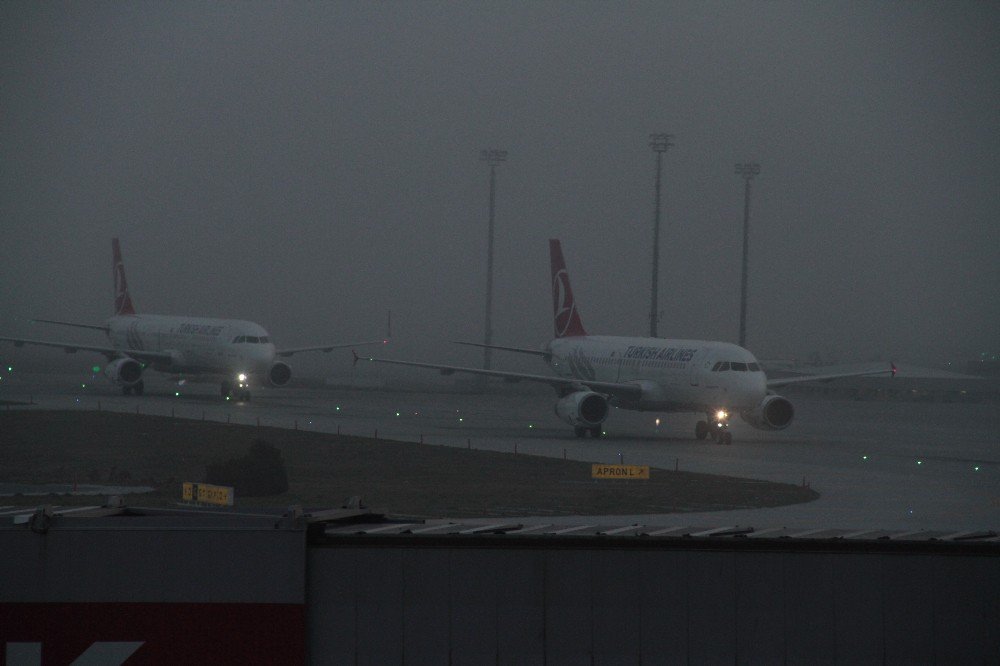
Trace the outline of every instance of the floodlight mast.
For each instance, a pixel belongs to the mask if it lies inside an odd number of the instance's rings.
[[[673,135],[662,133],[650,135],[650,147],[657,153],[657,162],[655,186],[655,207],[652,258],[652,278],[650,316],[650,337],[657,337],[658,307],[658,277],[661,191],[662,155],[669,147],[673,146]]]
[[[494,248],[494,236],[496,173],[496,166],[507,159],[507,150],[485,149],[480,152],[480,161],[488,162],[490,166],[490,187],[489,210],[487,276],[484,345],[484,369],[491,369],[491,350],[488,345],[492,343],[492,323],[493,262]]]
[[[746,347],[746,331],[748,282],[749,224],[751,180],[762,171],[760,165],[752,162],[735,164],[735,173],[743,177],[745,182],[743,241],[742,264],[741,299],[739,338],[739,346]]]

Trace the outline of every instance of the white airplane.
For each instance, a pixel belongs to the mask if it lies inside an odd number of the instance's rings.
[[[551,385],[559,394],[554,413],[573,427],[577,436],[601,437],[610,406],[636,411],[705,413],[707,418],[696,423],[695,436],[700,440],[709,436],[727,445],[733,440],[728,426],[731,413],[737,413],[753,427],[764,430],[780,430],[789,427],[795,411],[790,400],[774,393],[771,389],[788,384],[856,376],[895,373],[894,364],[887,370],[768,379],[751,352],[735,344],[717,341],[587,335],[574,299],[559,240],[551,239],[550,250],[555,337],[541,350],[470,343],[465,344],[539,356],[547,362],[556,376],[519,373],[368,357],[368,361],[437,369],[444,375],[461,372],[502,378],[509,381],[533,381]]]
[[[0,338],[19,347],[27,344],[63,348],[68,354],[82,350],[103,353],[109,360],[104,369],[105,376],[121,387],[124,394],[142,395],[144,389],[143,372],[148,366],[179,381],[220,381],[222,397],[249,400],[251,384],[267,384],[274,387],[285,386],[291,379],[291,368],[275,357],[287,357],[299,352],[318,351],[328,352],[334,349],[373,344],[385,344],[388,340],[377,340],[354,343],[339,343],[277,350],[267,331],[256,323],[243,320],[137,314],[128,290],[118,238],[113,238],[114,315],[101,325],[39,319],[35,321],[103,331],[107,336],[110,346],[4,337]]]

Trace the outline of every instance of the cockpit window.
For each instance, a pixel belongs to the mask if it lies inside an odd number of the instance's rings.
[[[246,336],[246,341],[249,343],[258,343],[258,337],[254,336]]]
[[[246,336],[238,336],[235,340],[236,343],[242,343],[246,342]]]
[[[747,363],[731,362],[731,366],[734,371],[747,371]]]
[[[720,370],[720,366],[722,365],[722,362],[716,362],[712,368],[711,372],[716,372]]]
[[[757,372],[761,370],[759,364],[755,363],[749,363],[748,366],[750,371],[755,372]]]
[[[728,362],[721,362],[719,365],[718,371],[728,371],[730,368],[730,363]]]

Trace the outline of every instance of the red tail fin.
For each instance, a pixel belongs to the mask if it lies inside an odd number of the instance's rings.
[[[135,312],[128,290],[118,238],[112,238],[113,256],[114,301],[115,315],[135,314]]]
[[[556,239],[550,239],[550,253],[555,337],[559,338],[586,335],[575,302],[561,249],[560,241]]]

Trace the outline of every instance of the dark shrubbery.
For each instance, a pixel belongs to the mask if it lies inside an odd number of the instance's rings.
[[[245,456],[224,461],[216,460],[206,466],[206,483],[234,487],[237,495],[250,497],[282,494],[288,490],[288,480],[284,462],[280,450],[262,440],[255,440]]]

